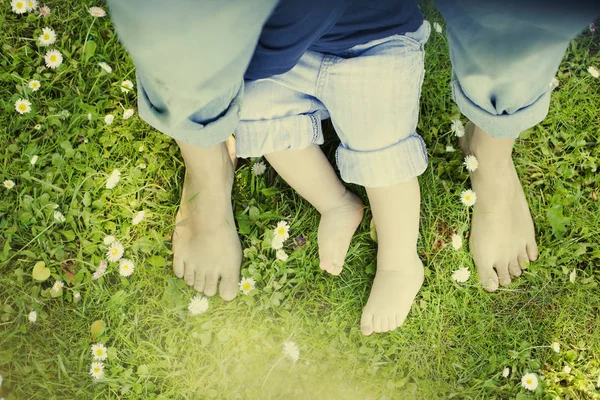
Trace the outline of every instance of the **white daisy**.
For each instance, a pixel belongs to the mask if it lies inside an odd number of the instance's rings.
[[[40,7],[40,15],[44,17],[46,17],[50,15],[51,14],[51,10],[48,6],[44,5],[45,6]]]
[[[462,236],[457,234],[453,234],[452,237],[452,246],[455,250],[459,250],[462,248],[463,242]]]
[[[107,268],[108,263],[104,260],[101,260],[97,269],[92,276],[92,279],[95,280],[99,279],[105,272]]]
[[[59,67],[62,63],[63,61],[63,57],[59,50],[53,49],[55,50],[49,50],[45,55],[45,63],[48,68],[55,69]]]
[[[570,366],[569,365],[565,365],[563,368],[563,372],[566,374],[570,374],[572,370]]]
[[[30,12],[35,10],[38,8],[38,4],[37,0],[27,0],[27,11]]]
[[[451,129],[455,136],[459,138],[463,137],[465,133],[465,129],[461,120],[457,119],[452,121]]]
[[[94,6],[89,8],[89,12],[92,16],[97,17],[102,17],[106,16],[106,14],[105,10],[100,7]]]
[[[40,45],[44,46],[48,46],[54,44],[56,41],[57,36],[54,30],[48,27],[46,27],[42,29],[42,34],[38,37],[38,41]]]
[[[15,182],[12,180],[4,180],[3,184],[6,189],[10,190],[15,187]]]
[[[594,78],[598,78],[600,77],[600,73],[592,66],[589,66],[587,70]]]
[[[28,87],[34,92],[40,89],[41,85],[39,80],[32,80],[28,83]]]
[[[283,354],[287,357],[291,359],[294,363],[298,361],[300,355],[298,347],[295,342],[289,341],[287,341],[283,343]]]
[[[138,152],[142,152],[146,149],[145,148],[144,144],[141,144],[138,148]]]
[[[74,292],[73,297],[74,301],[77,302],[81,299],[81,295],[80,292]]]
[[[530,391],[534,391],[538,386],[538,379],[536,374],[532,373],[528,373],[523,376],[521,380],[521,385],[526,389]]]
[[[289,238],[289,226],[287,222],[285,221],[279,221],[275,229],[273,230],[274,234],[274,238],[276,237],[282,241],[283,242]]]
[[[26,12],[27,12],[27,6],[25,1],[21,0],[12,0],[11,3],[12,11],[17,14],[22,14]]]
[[[57,279],[53,285],[52,290],[56,292],[58,292],[64,287],[64,283],[62,281],[58,280]]]
[[[464,267],[462,267],[457,270],[453,272],[451,278],[455,281],[459,283],[463,283],[467,281],[470,277],[471,274],[468,268]]]
[[[30,163],[31,165],[35,165],[38,160],[38,156],[36,155],[35,155],[31,158]]]
[[[120,172],[118,169],[114,169],[111,174],[107,180],[106,185],[105,184],[106,189],[113,189],[118,183],[120,179]]]
[[[276,236],[272,238],[271,244],[271,248],[275,250],[278,250],[283,248],[283,240],[280,238]]]
[[[122,257],[124,253],[124,249],[123,245],[119,242],[115,240],[110,246],[107,251],[106,255],[108,260],[112,262],[114,262],[119,261]]]
[[[195,315],[199,315],[207,311],[209,307],[209,303],[207,298],[199,295],[196,295],[191,299],[189,304],[188,307],[190,314]]]
[[[30,112],[31,110],[31,104],[28,100],[24,99],[18,99],[15,103],[15,110],[21,114],[25,114]]]
[[[470,172],[474,172],[478,167],[478,161],[476,157],[472,155],[467,155],[465,158],[463,163],[468,171]]]
[[[35,130],[39,130],[43,127],[39,124],[36,124],[34,127]]]
[[[282,249],[278,249],[276,252],[276,258],[281,261],[285,261],[284,262],[288,259],[288,254]]]
[[[450,145],[447,145],[445,149],[446,152],[454,152],[456,151],[454,147]]]
[[[90,113],[88,113],[87,116],[88,121],[92,121],[92,114]]]
[[[126,120],[130,118],[134,115],[135,110],[133,109],[125,109],[123,113],[123,119]]]
[[[438,34],[442,34],[443,31],[441,26],[438,22],[434,22],[433,25],[434,29]]]
[[[115,237],[111,235],[107,235],[103,240],[103,243],[108,246],[109,245],[116,241],[116,239]]]
[[[132,224],[135,225],[139,224],[144,219],[145,215],[145,211],[143,210],[141,211],[140,211],[134,216],[132,220]]]
[[[132,81],[129,80],[125,80],[121,82],[121,91],[127,93],[132,90],[133,90],[134,85],[133,85]]]
[[[59,211],[57,210],[55,210],[53,215],[56,222],[62,223],[66,221],[66,219],[64,215]]]
[[[99,362],[93,362],[91,365],[90,372],[91,376],[96,379],[103,379],[104,377],[104,367],[103,363]]]
[[[107,63],[103,62],[99,62],[98,64],[105,72],[109,74],[112,73],[112,69]]]
[[[134,263],[131,260],[127,259],[120,259],[119,262],[119,274],[124,277],[128,277],[132,275],[134,271],[135,267]]]
[[[557,353],[560,353],[560,344],[557,342],[553,342],[550,346],[553,351]]]
[[[107,349],[103,344],[99,343],[91,346],[91,350],[94,360],[101,361],[102,361],[106,360],[107,356]]]
[[[241,291],[245,294],[249,294],[255,287],[255,280],[252,278],[244,278],[240,281],[239,286]]]
[[[510,372],[511,372],[509,367],[505,367],[502,373],[502,375],[504,378],[508,378],[510,374]]]
[[[476,193],[473,190],[469,189],[464,191],[461,194],[461,202],[466,206],[472,206],[476,203],[477,197]]]
[[[255,163],[252,166],[252,172],[255,176],[259,176],[265,173],[266,169],[266,166],[264,162],[260,161]]]
[[[107,125],[111,125],[113,123],[114,119],[114,115],[110,114],[107,114],[104,118],[104,120]]]
[[[28,319],[30,323],[35,323],[37,320],[37,312],[33,310],[28,315]]]

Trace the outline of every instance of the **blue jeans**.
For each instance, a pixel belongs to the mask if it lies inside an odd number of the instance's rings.
[[[445,18],[447,35],[453,69],[451,84],[454,99],[463,114],[478,126],[495,138],[516,138],[523,131],[541,122],[548,113],[551,90],[549,85],[556,72],[570,42],[598,15],[600,2],[576,0],[567,1],[549,0],[436,0],[438,8]]]
[[[121,41],[136,65],[139,116],[158,130],[180,141],[200,147],[207,148],[224,141],[231,135],[237,126],[243,89],[243,75],[249,63],[264,23],[278,0],[108,0],[111,16]]]
[[[416,133],[421,87],[424,71],[424,46],[430,34],[430,25],[426,20],[417,31],[400,35],[394,35],[355,46],[338,54],[326,54],[310,50],[304,53],[294,68],[285,73],[268,78],[246,82],[246,88],[240,123],[236,131],[237,153],[239,157],[253,157],[286,150],[300,150],[315,144],[322,144],[321,120],[330,118],[341,141],[336,153],[336,159],[343,181],[369,187],[391,186],[409,180],[423,173],[427,166],[427,155],[423,139]]]

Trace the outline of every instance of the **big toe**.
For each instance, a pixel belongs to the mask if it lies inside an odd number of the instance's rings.
[[[489,292],[493,292],[497,290],[499,286],[498,276],[491,265],[487,265],[489,266],[483,267],[478,269],[479,279],[480,283],[485,290]]]

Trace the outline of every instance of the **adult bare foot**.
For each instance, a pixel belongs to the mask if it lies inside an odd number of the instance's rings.
[[[497,290],[499,284],[504,286],[511,283],[511,277],[518,277],[526,267],[528,262],[538,260],[538,251],[533,223],[525,196],[512,160],[513,139],[495,139],[471,123],[466,126],[466,133],[459,144],[464,155],[473,155],[477,158],[479,166],[475,171],[470,173],[472,186],[477,195],[477,200],[473,210],[472,226],[470,236],[470,248],[478,273],[480,281],[484,289],[491,292]]]
[[[176,217],[176,224],[173,236],[174,261],[173,266],[176,276],[184,279],[186,283],[207,296],[216,295],[218,286],[220,295],[225,300],[232,300],[237,294],[242,253],[233,215],[231,200],[231,190],[233,182],[233,170],[232,159],[225,144],[220,144],[204,150],[178,141],[186,166],[186,173],[180,207]]]

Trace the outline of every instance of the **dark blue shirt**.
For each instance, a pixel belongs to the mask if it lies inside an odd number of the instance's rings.
[[[415,0],[281,0],[264,26],[252,59],[245,75],[246,79],[259,79],[287,72],[294,67],[303,54],[308,50],[318,51],[324,53],[336,53],[367,42],[392,35],[416,31],[423,22],[423,16]]]

